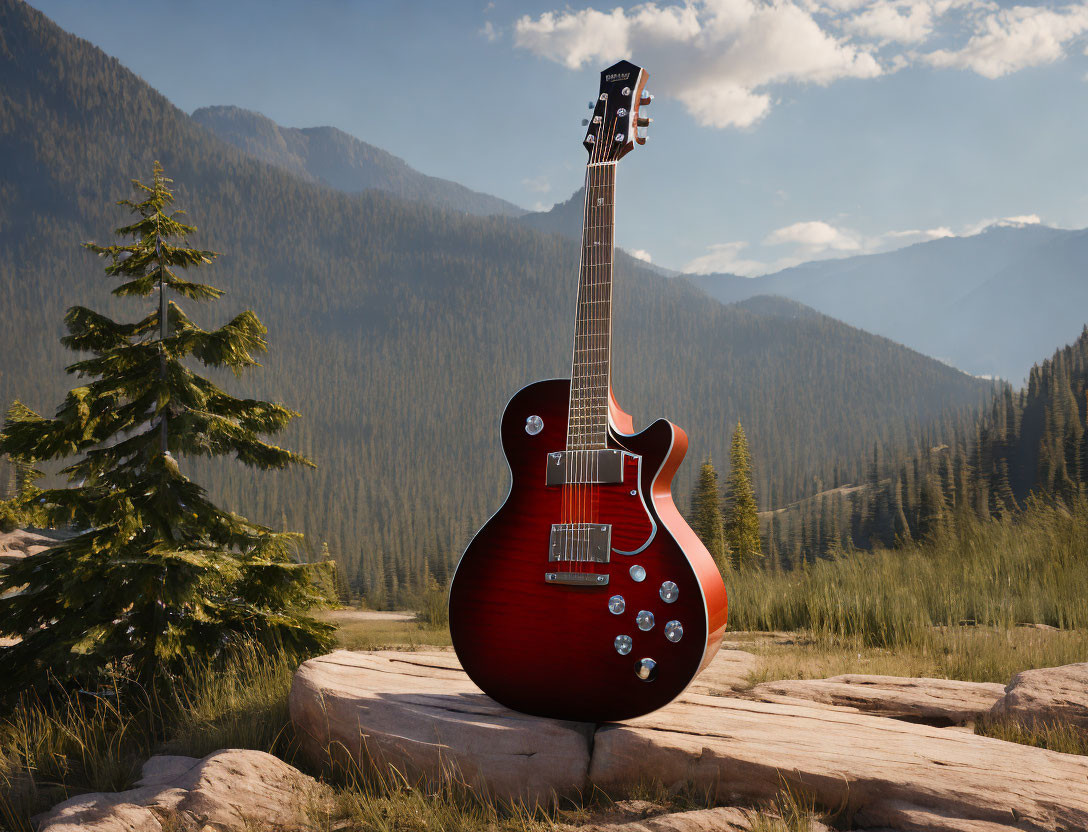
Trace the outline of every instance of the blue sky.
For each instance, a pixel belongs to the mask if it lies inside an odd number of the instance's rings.
[[[1064,227],[1088,227],[1088,55],[1088,4],[998,4],[988,0],[792,0],[666,0],[660,3],[361,0],[310,3],[188,0],[33,0],[33,4],[65,28],[113,54],[186,111],[210,104],[234,104],[261,112],[287,126],[333,125],[402,157],[421,171],[455,180],[532,209],[565,199],[581,184],[585,160],[580,123],[602,67],[623,56],[647,67],[655,96],[650,141],[620,162],[617,241],[667,267],[756,274],[809,259],[879,251],[942,235],[973,233],[992,221],[1041,222]]]

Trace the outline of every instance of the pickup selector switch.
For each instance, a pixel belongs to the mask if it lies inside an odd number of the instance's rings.
[[[664,581],[659,590],[659,595],[662,600],[667,603],[674,603],[678,597],[678,588],[676,583],[672,581]]]
[[[639,679],[646,681],[652,681],[656,678],[657,672],[657,662],[651,658],[644,658],[635,663],[635,672]]]
[[[540,433],[544,427],[544,423],[542,419],[539,415],[531,415],[526,419],[525,429],[526,433],[532,436],[534,436]]]

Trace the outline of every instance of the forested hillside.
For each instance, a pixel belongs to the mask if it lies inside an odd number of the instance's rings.
[[[502,218],[479,218],[401,200],[377,191],[346,195],[253,159],[208,132],[109,56],[63,31],[19,0],[0,0],[0,310],[0,403],[17,398],[50,414],[74,381],[61,372],[71,358],[58,343],[64,309],[77,303],[136,317],[133,301],[110,301],[101,263],[78,245],[84,240],[106,241],[126,217],[113,201],[129,196],[129,178],[149,176],[153,160],[161,161],[197,231],[195,245],[222,252],[207,278],[228,291],[211,321],[199,308],[189,311],[203,325],[253,307],[268,326],[272,350],[261,368],[228,388],[275,398],[303,413],[283,442],[316,460],[319,469],[253,479],[243,471],[182,461],[184,469],[210,483],[217,499],[261,522],[305,530],[313,553],[326,541],[356,590],[377,603],[393,601],[431,572],[444,577],[467,534],[493,510],[507,487],[497,439],[497,421],[506,398],[529,380],[568,373],[579,245]],[[615,387],[621,403],[642,423],[665,414],[689,431],[692,458],[725,458],[731,429],[739,418],[745,425],[755,460],[757,493],[764,507],[796,500],[826,486],[858,478],[869,448],[903,449],[939,416],[950,426],[987,396],[989,386],[891,342],[814,313],[795,317],[717,304],[689,284],[655,277],[625,256],[616,257]],[[685,493],[697,466],[691,461],[682,468],[679,492]]]
[[[280,167],[305,179],[320,182],[352,194],[369,189],[381,190],[402,198],[438,207],[478,215],[521,216],[527,211],[500,198],[477,192],[457,183],[420,173],[392,154],[333,127],[284,128],[261,114],[232,106],[214,106],[197,109],[191,117],[222,139],[258,159]]]
[[[956,527],[965,515],[984,521],[1023,508],[1033,494],[1070,505],[1088,488],[1088,444],[1085,433],[1088,397],[1088,326],[1073,344],[1063,347],[1049,359],[1033,367],[1026,387],[1018,391],[1004,385],[974,424],[957,423],[923,431],[921,447],[912,455],[887,458],[879,447],[873,450],[865,477],[854,487],[833,489],[764,516],[764,532],[778,562],[787,567],[853,547],[892,546]]]
[[[974,374],[1001,377],[1020,387],[1034,362],[1075,338],[1088,318],[1088,282],[1083,278],[1088,256],[1088,230],[1069,231],[1037,225],[1009,226],[996,225],[977,235],[934,240],[886,253],[812,262],[754,279],[718,273],[687,278],[719,300],[732,303],[756,295],[773,294],[791,298],[836,318],[887,337]]]

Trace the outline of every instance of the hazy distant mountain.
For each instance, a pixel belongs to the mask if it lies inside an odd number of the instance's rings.
[[[583,227],[585,187],[576,190],[569,199],[563,202],[557,202],[549,211],[531,212],[520,217],[520,222],[530,228],[548,233],[558,233],[576,240],[581,238]]]
[[[975,236],[938,239],[888,253],[812,262],[756,279],[717,274],[687,278],[722,302],[734,302],[758,295],[771,294],[794,299],[826,314],[894,340],[974,374],[1004,377],[1018,384],[1034,363],[1061,345],[1075,340],[1088,318],[1088,231],[1068,231],[1033,225],[1014,227],[993,227]]]
[[[215,106],[197,109],[191,117],[214,132],[217,136],[258,159],[275,165],[308,179],[351,193],[371,189],[386,191],[402,198],[477,215],[522,216],[525,210],[500,198],[473,191],[457,183],[420,173],[392,154],[332,127],[294,128],[282,127],[261,114],[232,106]]]

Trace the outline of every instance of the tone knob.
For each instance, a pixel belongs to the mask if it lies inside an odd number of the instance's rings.
[[[633,641],[631,637],[627,635],[618,635],[614,641],[614,647],[617,653],[621,655],[627,655],[631,652],[633,645]]]
[[[629,573],[632,579],[636,582],[641,582],[645,580],[646,574],[645,568],[637,564],[630,567]]]
[[[683,629],[681,623],[676,620],[671,620],[665,625],[664,630],[665,637],[671,642],[679,642],[683,635]]]
[[[636,623],[639,629],[645,632],[651,630],[654,625],[654,617],[652,612],[645,610],[641,610],[636,617]]]
[[[617,615],[623,613],[625,609],[625,599],[620,595],[614,595],[609,599],[608,608],[611,613]]]
[[[635,672],[639,679],[646,681],[652,681],[656,678],[657,672],[657,662],[651,658],[643,658],[638,661],[635,666]]]
[[[678,588],[675,582],[671,581],[664,581],[659,590],[659,595],[662,600],[667,603],[672,603],[676,601],[678,597]]]
[[[536,435],[540,433],[544,427],[544,423],[541,417],[537,415],[531,415],[526,419],[525,430],[528,435]]]

